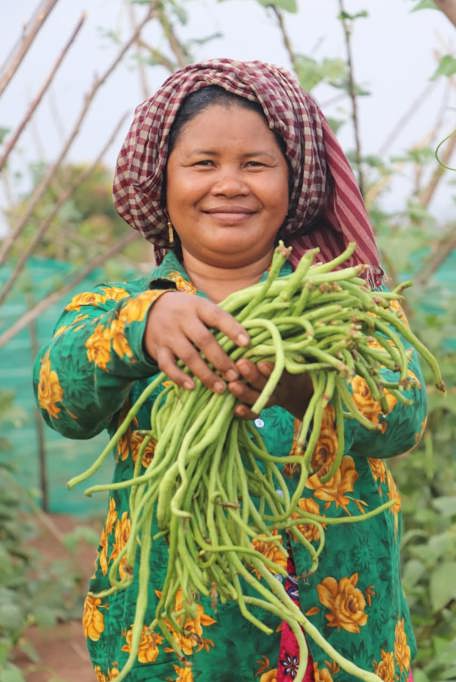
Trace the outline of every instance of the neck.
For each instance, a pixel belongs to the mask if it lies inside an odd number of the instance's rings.
[[[267,254],[258,260],[236,267],[224,267],[208,264],[197,259],[188,252],[184,250],[183,255],[184,266],[191,280],[198,290],[202,291],[213,301],[218,303],[234,292],[252,285],[259,281],[261,276],[271,263],[272,253]]]

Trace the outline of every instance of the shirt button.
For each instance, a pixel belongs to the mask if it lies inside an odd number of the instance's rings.
[[[255,426],[258,426],[256,427],[260,428],[264,427],[264,421],[260,418],[256,418],[254,422]]]

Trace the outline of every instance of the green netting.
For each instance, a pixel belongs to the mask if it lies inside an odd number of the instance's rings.
[[[17,406],[22,409],[25,416],[24,422],[18,427],[0,421],[0,439],[7,439],[9,446],[5,451],[0,451],[0,459],[7,461],[14,466],[18,480],[34,493],[37,499],[41,500],[38,436],[35,415],[35,405],[32,388],[33,344],[33,334],[35,334],[37,347],[48,341],[52,330],[65,304],[75,293],[89,289],[104,278],[96,270],[63,299],[40,315],[33,328],[26,329],[19,334],[6,346],[0,349],[0,390],[14,392]],[[95,455],[101,451],[107,439],[106,434],[102,434],[88,441],[66,439],[52,430],[41,420],[43,432],[48,486],[49,510],[55,513],[68,513],[80,515],[92,514],[105,507],[105,499],[101,495],[90,498],[83,496],[83,487],[68,492],[65,485],[68,479],[91,464]],[[30,307],[56,286],[62,283],[70,269],[67,264],[41,259],[31,259],[21,283],[21,291],[12,294],[2,308],[0,333],[7,329]],[[454,295],[456,280],[456,252],[453,252],[439,270],[434,278],[444,296]],[[436,299],[431,290],[427,298],[420,301],[424,311],[433,314],[444,314],[445,301]],[[110,465],[105,465],[101,473],[92,482],[99,482],[111,480]],[[448,350],[456,351],[456,339],[447,339],[444,344]],[[0,285],[8,278],[9,270],[5,268],[0,273]]]
[[[0,390],[14,393],[16,404],[24,416],[19,425],[0,421],[0,437],[8,442],[6,450],[0,452],[0,459],[12,465],[18,480],[28,488],[37,500],[41,501],[39,452],[36,410],[32,386],[32,372],[34,353],[33,337],[36,336],[36,348],[40,347],[49,340],[52,330],[66,303],[74,294],[91,288],[102,279],[102,273],[95,271],[60,301],[46,310],[33,325],[25,329],[0,350]],[[100,452],[107,440],[106,433],[89,440],[70,440],[53,431],[40,417],[43,432],[49,506],[50,512],[83,515],[95,513],[106,506],[102,496],[84,497],[82,487],[69,492],[65,484],[68,479],[91,464],[96,453]],[[1,332],[5,331],[37,301],[55,287],[64,283],[70,268],[67,264],[41,259],[31,259],[21,283],[20,292],[12,293],[1,309]],[[108,464],[97,478],[97,482],[110,481],[112,473]],[[5,268],[0,272],[0,285],[10,274],[9,269]]]

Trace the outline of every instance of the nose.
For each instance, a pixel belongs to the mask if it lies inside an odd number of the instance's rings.
[[[248,185],[242,177],[239,171],[234,170],[225,170],[221,172],[218,178],[216,178],[212,186],[211,193],[215,196],[224,196],[229,197],[244,196],[248,195],[250,191]]]

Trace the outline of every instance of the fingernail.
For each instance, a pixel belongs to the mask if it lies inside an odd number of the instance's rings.
[[[187,380],[187,381],[184,382],[183,387],[188,390],[193,390],[194,386],[193,382]]]
[[[238,345],[244,346],[249,344],[250,340],[248,336],[244,333],[240,333],[237,338],[237,341]]]
[[[235,381],[239,377],[238,373],[234,370],[232,368],[225,373],[225,377],[227,381]]]
[[[218,393],[222,393],[224,392],[226,387],[224,383],[219,381],[216,381],[213,386],[213,390]]]

